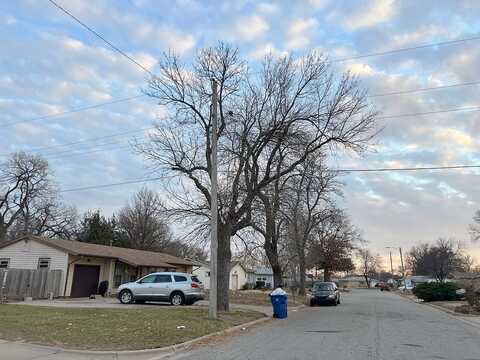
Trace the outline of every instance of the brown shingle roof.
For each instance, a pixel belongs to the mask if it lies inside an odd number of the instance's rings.
[[[26,236],[12,242],[6,243],[0,247],[9,245],[17,241],[28,239],[36,241],[46,245],[51,246],[69,253],[75,255],[102,257],[116,259],[134,266],[143,266],[160,267],[173,268],[177,265],[193,265],[192,262],[168,254],[157,252],[140,250],[95,244],[81,242],[69,240],[57,239],[51,239],[35,236]]]

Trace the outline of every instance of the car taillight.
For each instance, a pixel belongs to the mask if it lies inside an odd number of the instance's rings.
[[[192,289],[193,288],[199,288],[199,285],[197,283],[193,282],[191,284]]]

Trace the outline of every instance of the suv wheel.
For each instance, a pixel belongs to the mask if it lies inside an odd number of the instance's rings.
[[[131,304],[134,300],[132,292],[129,290],[122,290],[119,295],[120,302],[123,304]]]
[[[177,306],[183,305],[185,302],[184,295],[180,292],[174,292],[170,297],[170,301],[172,305]]]

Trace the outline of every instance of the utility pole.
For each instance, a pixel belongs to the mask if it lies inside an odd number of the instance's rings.
[[[390,249],[389,254],[390,258],[391,272],[392,278],[393,276],[393,268],[392,253]]]
[[[405,271],[403,257],[402,253],[402,249],[403,248],[399,247],[400,259],[401,260],[402,274],[404,286],[404,291],[406,291],[406,284]]]
[[[218,245],[217,230],[218,226],[217,183],[217,130],[218,126],[217,121],[217,113],[218,93],[217,82],[213,78],[211,81],[212,92],[211,115],[212,120],[211,125],[211,206],[211,232],[210,255],[210,282],[209,305],[209,318],[216,319],[217,315],[217,255]]]

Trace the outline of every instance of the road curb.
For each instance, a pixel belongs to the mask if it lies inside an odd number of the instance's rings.
[[[468,320],[469,315],[465,315],[443,307],[438,305],[426,302],[418,302],[413,299],[403,296],[399,294],[395,294],[401,298],[419,305],[424,305],[442,312],[446,314],[448,316],[455,319],[465,323],[480,330],[480,322],[477,322]]]
[[[273,318],[266,316],[262,317],[262,318],[246,323],[238,325],[193,339],[187,341],[182,343],[167,346],[159,348],[136,350],[127,350],[119,351],[109,350],[105,351],[95,350],[83,350],[69,349],[58,347],[37,344],[19,341],[13,343],[24,344],[35,347],[50,350],[55,353],[63,353],[85,355],[93,355],[114,356],[112,355],[123,357],[123,356],[140,355],[151,354],[152,356],[157,355],[163,355],[172,354],[181,350],[185,350],[199,342],[218,336],[241,330],[270,320]]]

